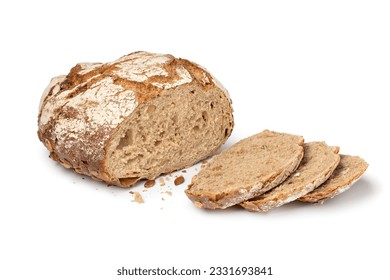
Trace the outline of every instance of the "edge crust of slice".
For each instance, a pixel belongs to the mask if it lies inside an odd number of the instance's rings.
[[[319,187],[307,194],[299,198],[298,200],[303,202],[318,203],[322,204],[326,200],[334,197],[344,192],[350,188],[355,182],[359,180],[364,173],[368,167],[367,162],[363,159],[357,156],[344,155],[340,155],[340,162],[336,169],[327,181]]]

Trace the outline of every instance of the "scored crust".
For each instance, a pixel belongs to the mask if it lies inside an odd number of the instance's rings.
[[[265,130],[265,131],[242,140],[232,146],[218,155],[214,156],[208,164],[193,178],[191,183],[186,191],[187,196],[192,200],[197,207],[213,209],[219,208],[223,209],[242,202],[257,196],[265,192],[279,184],[287,178],[298,166],[303,156],[303,137],[289,134],[281,133]]]
[[[349,189],[356,181],[360,179],[368,167],[368,164],[361,158],[357,156],[344,155],[340,155],[340,162],[336,169],[327,181],[319,187],[307,194],[299,198],[298,200],[304,202],[317,203],[321,204],[328,199],[332,198],[341,193]]]
[[[233,127],[233,120],[231,102],[227,91],[213,76],[200,66],[187,60],[176,58],[171,55],[135,52],[108,63],[80,63],[71,69],[70,74],[53,78],[41,97],[38,120],[38,135],[40,139],[50,152],[50,157],[59,162],[65,167],[74,169],[76,172],[88,175],[96,179],[105,181],[110,184],[127,187],[142,179],[144,174],[132,174],[125,178],[117,178],[108,164],[113,148],[110,144],[114,141],[119,142],[121,136],[117,133],[126,133],[122,123],[131,124],[129,119],[149,104],[158,107],[158,100],[164,97],[166,102],[174,100],[175,96],[196,95],[192,100],[202,100],[206,105],[208,96],[212,96],[220,102],[220,114],[217,119],[224,119],[220,133],[223,139],[216,143],[203,154],[175,166],[162,168],[159,173],[158,167],[144,176],[151,180],[163,172],[168,172],[188,166],[210,155],[222,145],[230,135]],[[178,107],[188,108],[189,104],[174,104]],[[196,89],[192,93],[189,89]]]
[[[338,155],[339,147],[331,147],[322,142],[312,142],[304,144],[304,156],[299,166],[294,174],[290,175],[283,183],[258,197],[241,203],[241,206],[250,211],[259,212],[266,212],[273,208],[279,207],[296,199],[310,192],[327,180],[340,162],[340,156]]]

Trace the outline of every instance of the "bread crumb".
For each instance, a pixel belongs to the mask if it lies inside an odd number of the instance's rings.
[[[196,207],[201,208],[203,207],[201,206],[203,206],[201,202],[197,201],[194,202],[194,203]]]
[[[161,192],[161,194],[169,194],[167,195],[172,196],[172,192],[170,191],[164,191],[166,192]]]
[[[174,183],[176,186],[181,184],[185,181],[183,176],[178,176],[180,177],[175,178]]]
[[[163,178],[161,178],[163,177],[159,178],[159,183],[161,187],[166,185],[165,184],[165,183]]]
[[[145,188],[150,188],[154,186],[155,184],[155,180],[147,180],[144,185]]]
[[[299,177],[300,176],[300,172],[298,172],[293,175],[295,177]]]
[[[187,170],[183,170],[180,172],[184,173],[187,173]]]
[[[129,193],[133,195],[133,199],[132,202],[143,203],[144,203],[144,202],[143,198],[139,192],[130,191]]]

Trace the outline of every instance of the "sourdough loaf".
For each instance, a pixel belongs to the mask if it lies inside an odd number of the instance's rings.
[[[201,208],[225,208],[242,202],[257,196],[267,191],[276,186],[286,179],[298,166],[303,156],[303,138],[299,136],[265,130],[263,132],[242,140],[232,146],[218,155],[214,156],[211,160],[192,180],[186,192],[187,196],[193,201],[195,205]]]
[[[69,74],[53,78],[43,94],[40,105],[38,120],[38,136],[50,152],[50,157],[57,161],[67,168],[71,168],[78,172],[106,182],[110,184],[127,187],[142,179],[155,179],[158,175],[190,166],[216,152],[231,134],[233,127],[233,120],[231,102],[227,91],[212,75],[199,65],[184,59],[179,59],[169,55],[156,54],[144,52],[135,52],[108,63],[80,63],[71,69]]]
[[[241,206],[250,211],[262,212],[266,212],[273,208],[278,207],[295,200],[300,197],[312,191],[328,179],[339,163],[341,157],[338,155],[339,147],[331,147],[322,142],[311,142],[304,144],[304,156],[297,170],[278,186],[265,193],[260,196],[248,201],[242,203]]]
[[[299,198],[299,201],[305,202],[318,203],[322,203],[326,200],[332,198],[337,195],[342,193],[350,188],[364,173],[368,167],[368,164],[361,158],[357,156],[341,155],[340,162],[336,169],[327,181],[319,187],[313,191]]]

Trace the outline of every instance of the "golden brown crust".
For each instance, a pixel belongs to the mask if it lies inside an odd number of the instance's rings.
[[[126,187],[134,184],[142,178],[112,178],[108,172],[105,165],[107,156],[106,151],[107,144],[121,122],[132,114],[135,109],[141,104],[160,95],[175,92],[175,87],[190,85],[195,83],[202,86],[207,91],[210,87],[219,88],[210,74],[197,65],[185,59],[178,59],[170,55],[163,55],[144,52],[135,52],[108,63],[81,63],[72,68],[68,75],[53,79],[47,90],[43,93],[38,120],[38,137],[50,152],[50,157],[60,163],[67,168],[72,168],[77,172],[111,184]],[[221,89],[227,97],[228,93]]]

